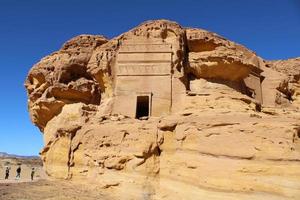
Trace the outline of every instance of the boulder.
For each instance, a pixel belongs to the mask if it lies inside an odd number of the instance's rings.
[[[201,29],[185,28],[174,22],[166,20],[155,20],[145,22],[129,31],[109,40],[103,36],[81,35],[66,42],[60,50],[44,58],[32,67],[25,82],[28,95],[28,107],[32,121],[43,132],[44,144],[41,155],[46,173],[52,178],[76,180],[97,185],[116,199],[297,199],[300,195],[300,171],[299,58],[285,61],[266,61],[247,48],[226,39],[216,34]]]

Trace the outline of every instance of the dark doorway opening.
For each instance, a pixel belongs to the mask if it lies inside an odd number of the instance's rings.
[[[148,117],[149,115],[149,96],[137,96],[136,114],[136,118],[139,119],[142,117]]]

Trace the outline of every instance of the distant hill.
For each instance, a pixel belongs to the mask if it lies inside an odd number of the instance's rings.
[[[5,158],[12,158],[27,159],[40,159],[40,157],[38,156],[23,156],[19,155],[11,154],[4,152],[0,152],[0,157]]]
[[[11,154],[4,152],[0,152],[0,166],[5,165],[7,163],[11,163],[9,164],[15,165],[19,164],[31,166],[42,166],[42,161],[40,157],[38,156],[23,156],[12,154]]]

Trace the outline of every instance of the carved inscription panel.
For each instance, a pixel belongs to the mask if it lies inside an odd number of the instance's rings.
[[[171,74],[172,57],[171,44],[131,44],[129,45],[124,45],[120,48],[119,53],[117,59],[117,63],[116,72],[117,76],[143,75],[149,76],[152,75],[167,75]]]
[[[170,65],[166,64],[128,64],[124,65],[118,65],[117,75],[168,75],[171,73],[170,69]]]

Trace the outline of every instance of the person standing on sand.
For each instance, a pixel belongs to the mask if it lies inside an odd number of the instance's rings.
[[[35,173],[35,168],[33,166],[31,173],[31,179],[33,182],[33,178]]]
[[[16,179],[16,180],[20,179],[21,170],[21,166],[19,165],[16,171],[17,172]]]
[[[10,167],[7,166],[5,172],[5,179],[8,179],[9,177]]]

